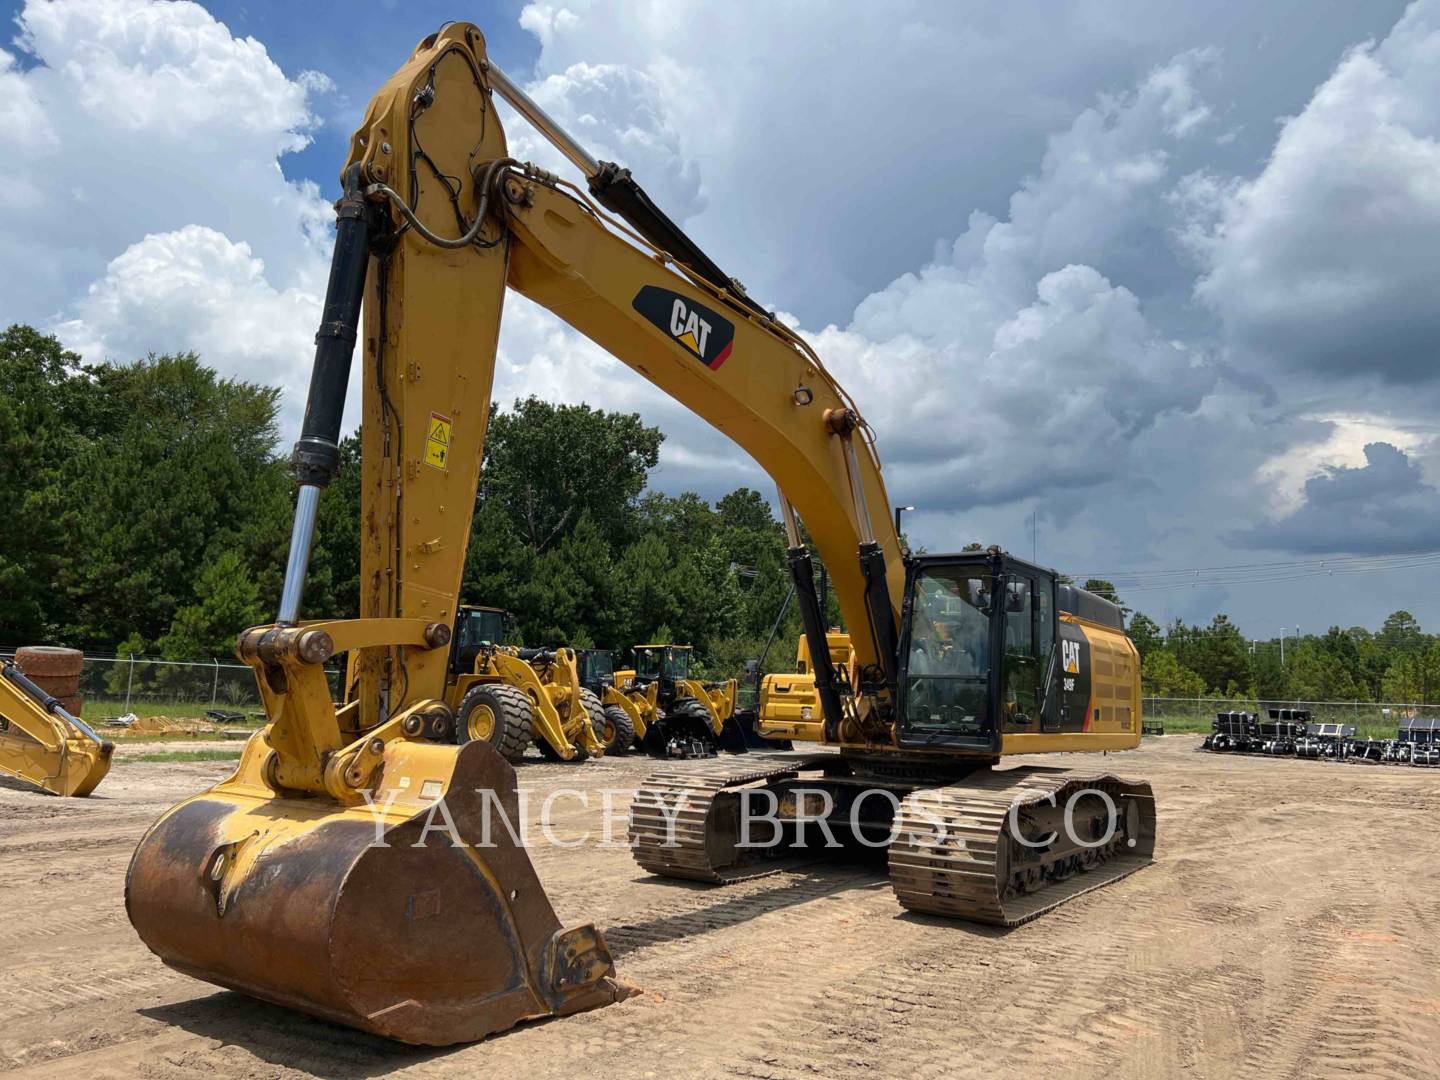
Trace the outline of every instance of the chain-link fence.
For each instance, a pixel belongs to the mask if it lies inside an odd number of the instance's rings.
[[[110,657],[86,655],[79,687],[85,700],[84,713],[88,718],[103,718],[107,716],[164,714],[178,717],[202,715],[208,711],[217,710],[261,718],[262,705],[253,669],[233,660],[177,661],[137,655]],[[334,662],[326,666],[332,693],[338,697],[343,670]],[[13,660],[13,650],[0,651],[0,657]]]
[[[1411,703],[1369,702],[1240,700],[1225,698],[1180,698],[1147,696],[1142,699],[1142,715],[1147,724],[1163,724],[1168,731],[1208,731],[1217,713],[1233,710],[1259,712],[1264,719],[1271,708],[1309,710],[1313,722],[1353,724],[1366,737],[1394,737],[1400,721],[1415,718],[1440,718],[1440,705]]]

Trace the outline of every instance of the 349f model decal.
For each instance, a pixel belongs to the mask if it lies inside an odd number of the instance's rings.
[[[680,294],[660,287],[647,285],[641,288],[632,302],[633,308],[711,370],[717,370],[731,354],[735,326],[715,311]]]

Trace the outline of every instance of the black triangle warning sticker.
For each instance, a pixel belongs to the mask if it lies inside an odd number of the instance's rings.
[[[448,418],[432,412],[425,447],[425,460],[427,464],[442,470],[447,469],[452,432],[452,421]]]

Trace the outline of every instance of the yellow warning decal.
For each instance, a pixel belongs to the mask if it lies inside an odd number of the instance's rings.
[[[426,443],[425,460],[427,464],[443,470],[447,469],[452,439],[452,420],[437,413],[431,413]]]

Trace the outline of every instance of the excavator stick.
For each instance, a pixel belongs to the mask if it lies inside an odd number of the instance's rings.
[[[606,1005],[618,996],[608,949],[593,925],[562,929],[523,848],[515,770],[484,740],[453,745],[454,716],[445,699],[451,641],[484,441],[509,253],[503,218],[491,200],[507,149],[487,85],[483,38],[473,25],[452,24],[426,39],[372,100],[343,171],[334,249],[304,421],[292,460],[299,490],[277,620],[241,634],[236,654],[254,669],[268,724],[248,742],[234,776],[172,809],[149,830],[133,854],[126,885],[127,912],[139,936],[166,964],[198,978],[356,1028],[414,1044],[443,1045],[478,1039],[524,1020]],[[346,389],[357,342],[363,342],[360,619],[302,622],[300,611],[321,492],[337,474]],[[354,654],[354,692],[337,708],[324,665],[339,653]]]
[[[16,666],[7,662],[0,670],[0,756],[0,772],[55,795],[88,797],[110,770],[114,745],[101,739],[88,725],[65,709],[58,700],[34,683]]]
[[[422,742],[394,742],[385,748],[373,800],[344,808],[313,799],[280,797],[246,780],[248,761],[227,782],[172,809],[150,829],[134,854],[127,879],[126,910],[141,939],[167,964],[189,975],[325,1019],[413,1044],[446,1045],[479,1039],[530,1018],[567,1014],[615,1001],[614,969],[602,937],[592,925],[563,930],[522,846],[514,770],[488,744],[476,740],[461,748]],[[265,753],[262,734],[252,738],[245,758]]]

